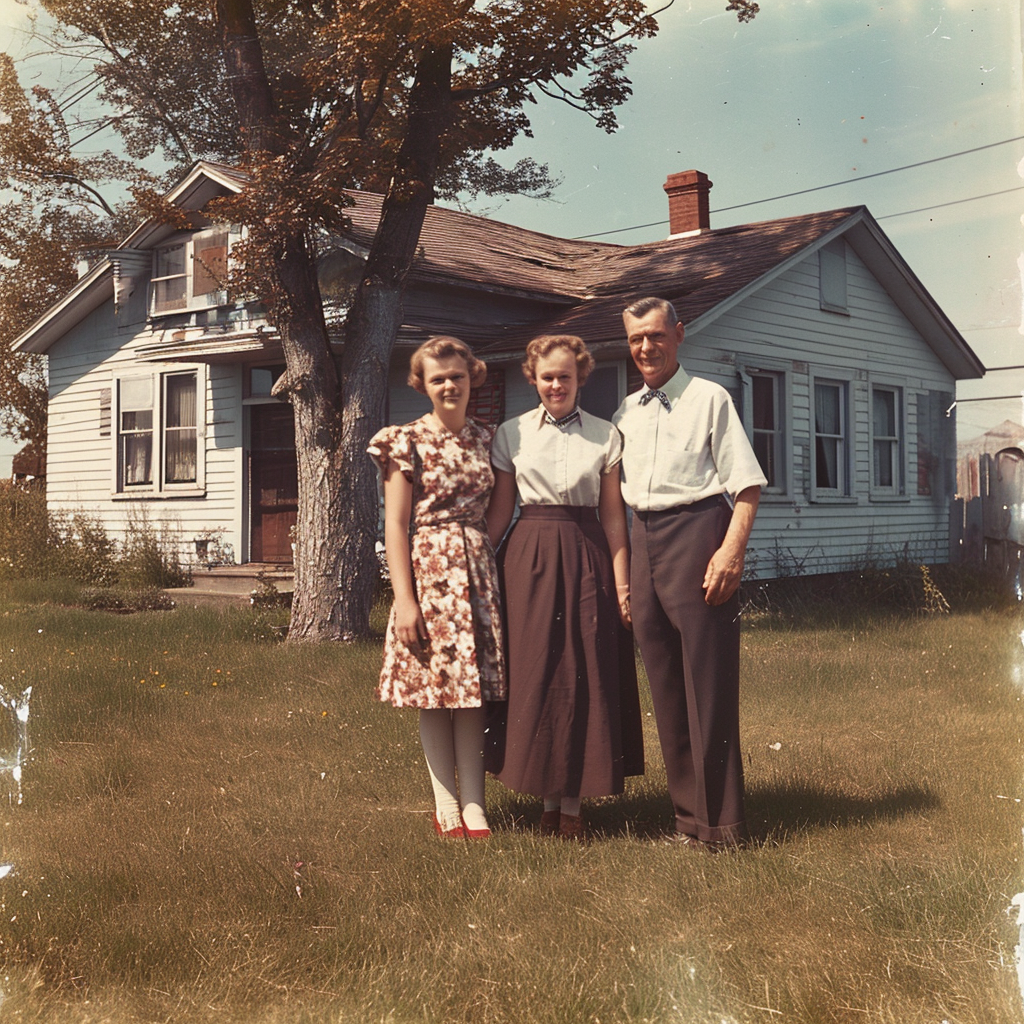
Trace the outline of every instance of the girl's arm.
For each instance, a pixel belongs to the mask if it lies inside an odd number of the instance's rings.
[[[511,521],[514,512],[516,496],[516,486],[515,477],[513,473],[494,468],[495,481],[486,515],[487,530],[492,547],[497,548]]]
[[[599,516],[611,553],[620,617],[626,628],[632,628],[629,598],[629,548],[625,506],[621,494],[619,465],[615,466],[600,477]]]
[[[412,509],[413,487],[393,458],[387,464],[384,479],[385,524],[385,543],[386,555],[394,596],[396,631],[399,640],[412,649],[428,639],[425,623],[416,597],[413,576],[409,531]]]

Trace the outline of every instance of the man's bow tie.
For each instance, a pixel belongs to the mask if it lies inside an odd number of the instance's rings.
[[[640,405],[645,406],[653,399],[657,398],[662,404],[666,410],[671,411],[671,404],[669,399],[665,392],[659,389],[652,389],[643,394],[640,398]]]

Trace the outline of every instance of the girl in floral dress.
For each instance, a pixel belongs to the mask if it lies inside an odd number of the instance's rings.
[[[398,707],[418,707],[421,742],[435,793],[435,830],[442,836],[481,838],[490,835],[484,807],[484,702],[505,699],[505,681],[496,567],[484,520],[494,478],[488,452],[492,431],[466,417],[471,388],[482,383],[487,369],[458,338],[436,337],[425,342],[412,356],[409,384],[431,400],[432,411],[410,424],[385,427],[372,438],[368,451],[380,468],[384,484],[386,554],[395,598],[387,629],[378,696]]]

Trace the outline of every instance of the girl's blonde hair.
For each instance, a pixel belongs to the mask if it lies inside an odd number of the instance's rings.
[[[539,359],[548,356],[557,348],[562,348],[572,353],[575,359],[577,371],[577,386],[583,386],[594,366],[595,360],[580,337],[569,335],[548,335],[535,338],[528,343],[526,350],[526,357],[522,364],[523,372],[532,385],[536,383],[536,366]]]
[[[479,387],[485,380],[487,373],[486,363],[474,356],[469,347],[463,341],[451,336],[433,336],[417,348],[411,356],[408,384],[420,393],[425,393],[423,363],[425,358],[432,358],[438,360],[454,356],[462,358],[466,364],[469,375],[471,388]]]

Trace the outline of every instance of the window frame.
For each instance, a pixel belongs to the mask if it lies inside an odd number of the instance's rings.
[[[116,499],[192,496],[205,495],[205,456],[207,369],[204,363],[193,365],[167,366],[147,372],[135,368],[119,371],[113,376],[111,392],[112,400],[110,439],[112,444],[112,496]],[[122,413],[138,410],[124,409],[122,397],[126,381],[147,381],[152,396],[150,438],[150,480],[134,484],[126,484],[123,439],[128,435],[123,426]],[[195,429],[195,481],[169,481],[167,462],[169,433]],[[172,377],[192,376],[195,381],[195,426],[169,426],[168,383]]]
[[[154,319],[190,311],[215,308],[229,304],[226,278],[231,266],[230,251],[233,243],[239,239],[240,233],[234,225],[219,224],[196,232],[175,234],[153,249],[148,303],[149,317]],[[203,245],[220,237],[224,238],[224,287],[197,294],[193,292],[197,278],[196,265],[200,252],[216,250],[221,246],[207,246],[204,250]],[[184,280],[184,297],[180,304],[168,304],[158,308],[157,299],[158,286],[164,281]],[[157,269],[162,256],[175,248],[184,248],[184,270],[180,273],[157,275]],[[206,276],[213,277],[213,269],[206,267]]]
[[[747,435],[756,456],[757,452],[755,432],[764,433],[764,429],[755,427],[754,403],[754,380],[768,378],[773,381],[775,402],[776,425],[773,431],[776,472],[776,483],[762,487],[762,498],[788,498],[793,492],[793,460],[789,447],[791,441],[792,421],[788,411],[792,408],[792,377],[791,368],[781,363],[759,361],[757,365],[747,364],[738,368],[742,386],[742,418]]]
[[[854,385],[852,373],[830,369],[811,372],[809,393],[810,481],[810,501],[818,503],[853,504],[857,502],[854,485],[855,475],[856,422],[854,410]],[[819,435],[816,420],[817,390],[819,385],[839,387],[840,432],[836,435]],[[822,487],[818,481],[818,436],[837,437],[841,443],[841,449],[837,454],[836,466],[839,487]]]
[[[868,383],[870,456],[869,461],[869,495],[873,501],[909,501],[907,490],[908,469],[907,452],[907,390],[904,382],[872,375]],[[879,390],[894,395],[894,421],[895,435],[878,438],[875,431],[875,410],[876,394]],[[882,485],[877,482],[876,473],[875,446],[879,440],[894,445],[890,457],[893,480],[893,485]]]

